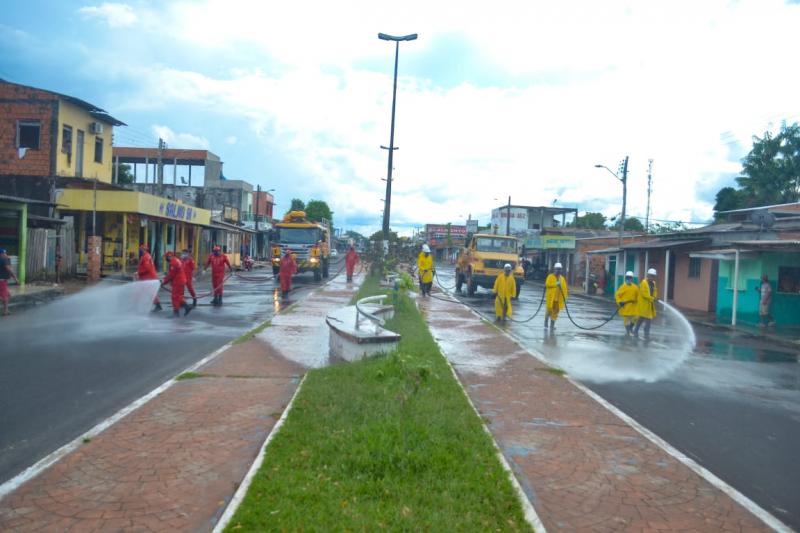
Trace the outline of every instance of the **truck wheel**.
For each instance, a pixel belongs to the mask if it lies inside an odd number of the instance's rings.
[[[472,279],[472,273],[470,270],[469,275],[467,282],[467,290],[468,296],[474,296],[475,293],[477,288],[477,284],[475,280]]]
[[[329,277],[329,260],[323,260],[322,263],[322,277],[327,278]]]
[[[273,275],[276,276],[279,274],[279,267],[275,266],[273,266],[272,269]]]

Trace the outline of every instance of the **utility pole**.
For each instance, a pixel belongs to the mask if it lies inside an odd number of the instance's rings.
[[[621,179],[623,187],[623,195],[622,208],[618,241],[618,247],[622,248],[623,240],[623,236],[626,212],[627,190],[627,177],[629,156],[626,156],[622,164],[622,175]]]
[[[261,236],[259,233],[259,205],[261,197],[261,186],[257,184],[256,204],[255,223],[256,249],[257,247],[255,256],[256,258],[260,257],[261,245]]]
[[[645,225],[645,229],[646,233],[649,233],[650,214],[651,204],[652,180],[652,168],[653,160],[652,158],[648,160],[648,178],[647,201],[646,218]]]
[[[511,208],[511,196],[508,197],[507,212],[507,225],[506,236],[510,236],[510,230]]]

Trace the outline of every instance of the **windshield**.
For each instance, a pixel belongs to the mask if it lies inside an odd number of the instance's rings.
[[[278,232],[277,241],[282,244],[315,244],[320,240],[318,228],[279,228]]]
[[[516,253],[517,249],[517,243],[516,239],[498,238],[490,238],[478,238],[476,244],[477,251],[486,252],[511,253]]]

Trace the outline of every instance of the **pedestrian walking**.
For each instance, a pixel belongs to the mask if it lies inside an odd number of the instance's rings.
[[[284,255],[281,259],[279,269],[279,278],[282,297],[287,298],[291,289],[292,277],[297,271],[297,265],[289,248],[287,247]]]
[[[493,292],[495,296],[495,305],[496,321],[505,323],[507,319],[512,316],[512,305],[511,301],[516,295],[516,282],[513,275],[511,275],[512,267],[507,262],[504,266],[503,272],[498,275],[493,286]]]
[[[186,288],[192,297],[192,307],[196,307],[197,303],[197,299],[196,292],[193,286],[193,276],[196,269],[196,264],[193,257],[188,249],[184,249],[181,256],[181,260],[186,280]]]
[[[774,324],[774,320],[770,312],[772,297],[772,288],[767,275],[763,274],[761,277],[761,285],[755,289],[760,292],[759,308],[760,327],[763,329],[770,325]]]
[[[215,245],[206,262],[204,268],[204,272],[210,265],[212,272],[212,292],[214,297],[212,301],[212,305],[222,305],[223,301],[223,291],[225,268],[227,265],[229,273],[232,273],[232,268],[226,255],[222,253],[220,245]]]
[[[615,299],[619,307],[619,314],[623,319],[625,329],[628,336],[633,335],[633,329],[637,321],[638,315],[638,308],[639,288],[633,281],[633,272],[629,271],[625,274],[624,283],[618,288],[615,295]]]
[[[137,269],[137,277],[139,281],[158,280],[158,275],[156,271],[155,266],[148,248],[144,245],[140,245],[140,257]],[[153,304],[154,306],[151,312],[161,311],[162,307],[157,292],[153,300]]]
[[[634,330],[634,335],[638,337],[640,328],[644,323],[644,333],[645,339],[649,339],[651,323],[656,316],[655,303],[658,297],[658,292],[655,283],[657,272],[654,268],[650,268],[647,272],[646,279],[640,283],[639,290],[637,309],[638,318]]]
[[[431,253],[428,244],[423,244],[422,251],[418,256],[417,263],[420,288],[422,296],[430,295],[435,270]]]
[[[347,282],[352,282],[354,273],[355,266],[360,260],[359,256],[354,247],[351,245],[346,255],[345,260],[346,274],[347,278]]]
[[[3,302],[3,316],[9,316],[8,306],[10,298],[10,294],[8,288],[8,280],[13,278],[19,285],[19,281],[11,266],[11,261],[6,249],[0,249],[0,298]]]
[[[181,308],[184,310],[184,316],[188,315],[192,308],[186,304],[184,297],[186,282],[184,267],[180,259],[177,258],[172,251],[167,251],[165,256],[168,266],[168,272],[160,284],[163,286],[171,283],[171,301],[173,309],[173,316],[178,317]]]
[[[553,272],[548,275],[545,281],[545,299],[546,309],[544,327],[554,330],[556,321],[560,312],[565,306],[566,299],[568,298],[568,288],[566,279],[562,274],[562,264],[558,262],[554,264]]]

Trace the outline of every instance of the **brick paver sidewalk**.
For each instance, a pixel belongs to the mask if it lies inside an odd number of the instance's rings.
[[[498,329],[482,321],[463,305],[435,299],[424,299],[421,304],[432,331],[445,355],[451,362],[466,391],[484,419],[545,527],[552,531],[762,531],[770,529],[737,502],[651,441],[562,376],[549,372],[544,364]]]
[[[329,309],[349,303],[356,286],[346,286],[339,278],[273,319],[270,327],[248,342],[232,346],[197,371],[204,377],[180,381],[71,453],[0,501],[0,531],[212,531],[256,456],[268,434],[290,400],[307,366],[318,366],[327,360],[327,327],[323,318]]]

